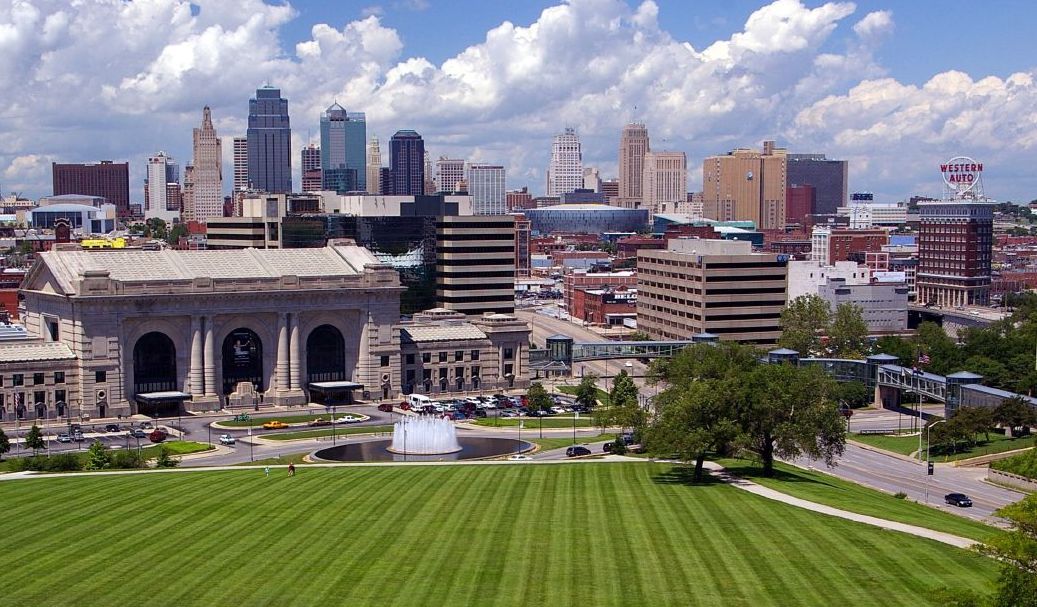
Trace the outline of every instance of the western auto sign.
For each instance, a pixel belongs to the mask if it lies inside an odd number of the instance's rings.
[[[968,157],[958,156],[940,165],[941,173],[946,184],[949,188],[960,193],[970,190],[979,182],[983,171],[983,164]]]

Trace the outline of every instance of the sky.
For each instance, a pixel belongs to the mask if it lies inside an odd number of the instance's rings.
[[[225,183],[232,181],[231,138],[245,133],[248,99],[263,83],[278,86],[289,100],[293,131],[293,166],[298,186],[299,149],[319,135],[319,113],[334,102],[367,114],[368,134],[379,136],[387,165],[387,139],[398,129],[417,129],[431,154],[505,164],[510,188],[525,186],[542,194],[552,135],[574,125],[583,140],[584,164],[615,176],[620,128],[632,120],[646,122],[654,149],[687,152],[690,190],[700,190],[702,158],[773,139],[793,153],[819,153],[849,161],[850,190],[874,192],[880,201],[940,192],[939,162],[963,154],[983,162],[986,194],[998,200],[1028,201],[1037,198],[1037,175],[1032,168],[1037,139],[1037,5],[1019,0],[1003,0],[985,10],[974,1],[862,2],[617,0],[491,2],[471,0],[397,0],[356,2],[231,0],[77,0],[0,0],[0,191],[35,198],[51,193],[50,162],[130,161],[132,201],[142,201],[145,158],[163,149],[185,165],[191,155],[191,129],[200,124],[203,105],[209,105],[224,145]]]

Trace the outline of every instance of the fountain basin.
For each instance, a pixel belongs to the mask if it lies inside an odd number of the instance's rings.
[[[390,450],[393,440],[386,439],[340,445],[319,450],[312,454],[313,459],[331,462],[391,462],[452,461],[486,459],[521,453],[534,449],[535,445],[529,442],[506,438],[476,437],[459,437],[460,450],[448,453],[426,454],[395,453]]]

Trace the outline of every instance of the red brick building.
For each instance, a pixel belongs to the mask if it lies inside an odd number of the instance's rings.
[[[621,325],[624,318],[636,318],[636,289],[620,287],[615,289],[599,289],[577,288],[573,290],[573,304],[569,311],[570,315],[589,324],[606,326]]]
[[[509,212],[514,211],[519,211],[527,209],[536,208],[533,197],[528,191],[528,187],[524,187],[520,190],[507,191],[505,194],[505,200],[506,208]]]
[[[859,258],[863,260],[867,253],[874,253],[881,252],[883,246],[889,243],[888,231],[880,229],[832,229],[829,239],[829,259],[831,263]]]
[[[791,185],[786,188],[786,224],[794,223],[802,225],[806,225],[810,216],[816,212],[816,189],[811,185]]]
[[[621,288],[636,289],[637,281],[637,271],[601,272],[589,272],[585,270],[575,270],[564,275],[564,291],[565,303],[571,314],[574,296],[574,292],[577,288],[600,289],[610,288],[614,290]]]
[[[662,239],[644,236],[627,236],[619,239],[616,243],[616,253],[618,258],[623,259],[632,257],[636,257],[638,250],[660,250],[666,248],[666,239]]]

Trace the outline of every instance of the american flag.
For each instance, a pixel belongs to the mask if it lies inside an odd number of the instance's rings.
[[[921,365],[926,365],[930,363],[931,362],[930,357],[926,354],[925,353],[921,353],[918,358],[918,364]]]

